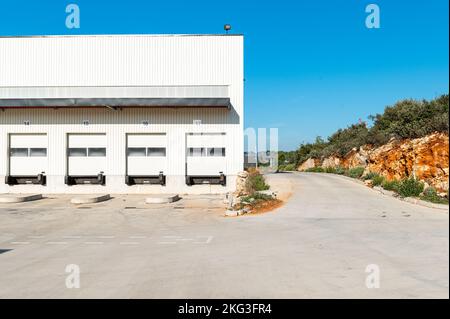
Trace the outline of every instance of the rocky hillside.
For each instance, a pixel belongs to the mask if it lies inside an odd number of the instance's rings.
[[[440,192],[447,192],[449,188],[449,136],[445,133],[433,133],[420,138],[410,139],[393,139],[381,146],[375,147],[369,145],[365,145],[358,148],[354,148],[349,152],[343,156],[333,155],[322,159],[310,158],[299,165],[298,170],[303,171],[313,167],[342,167],[346,168],[365,167],[365,173],[371,172],[378,173],[383,176],[388,180],[400,180],[407,177],[413,176],[418,179],[435,188]]]

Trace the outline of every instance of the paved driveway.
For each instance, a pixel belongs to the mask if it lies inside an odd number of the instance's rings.
[[[360,185],[331,174],[274,174],[268,178],[277,187],[292,191],[292,195],[284,206],[274,212],[255,216],[223,217],[223,205],[219,196],[189,197],[170,205],[149,208],[139,196],[119,196],[108,202],[76,208],[67,203],[68,198],[54,198],[32,203],[1,205],[0,210],[0,297],[111,298],[115,297],[136,298],[314,298],[427,297],[449,298],[449,225],[448,212],[409,204],[377,193]],[[80,270],[80,288],[66,289],[66,265],[76,264]],[[376,269],[379,269],[379,288],[368,289],[365,282],[369,274],[376,284]],[[365,273],[369,264],[371,268],[372,273]]]

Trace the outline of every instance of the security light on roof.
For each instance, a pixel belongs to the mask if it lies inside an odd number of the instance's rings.
[[[228,31],[232,30],[231,29],[231,25],[229,24],[225,24],[224,27],[224,29],[228,35]]]

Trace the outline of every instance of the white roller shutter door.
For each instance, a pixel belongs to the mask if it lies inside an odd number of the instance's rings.
[[[47,150],[48,140],[46,134],[10,134],[9,149],[9,173],[13,176],[25,176],[30,175],[32,176],[40,174],[47,171],[48,165],[48,159]]]
[[[133,176],[158,175],[161,171],[166,175],[167,165],[167,139],[166,134],[127,134],[127,175]]]
[[[223,172],[226,176],[226,134],[222,133],[191,133],[186,135],[186,145],[187,147],[186,152],[187,175],[194,176],[216,176]]]
[[[97,175],[101,172],[106,173],[106,151],[107,153],[106,144],[106,134],[68,134],[68,149],[67,153],[68,159],[68,175],[73,176]]]

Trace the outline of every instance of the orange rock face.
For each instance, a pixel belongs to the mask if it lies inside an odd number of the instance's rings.
[[[373,172],[378,173],[383,176],[388,180],[401,179],[412,176],[434,187],[440,192],[447,192],[449,187],[449,138],[448,134],[440,133],[434,133],[422,138],[403,140],[402,141],[394,140],[378,148],[373,148],[369,146],[364,146],[359,149],[354,149],[347,154],[344,158],[339,158],[332,156],[323,160],[321,164],[314,162],[314,166],[332,167],[341,166],[347,168],[351,168],[361,166],[366,168],[365,172]],[[309,165],[300,166],[298,170],[303,170],[304,166],[308,166],[312,163],[310,160]]]
[[[377,172],[390,180],[395,179],[401,179],[406,177],[413,176],[425,182],[429,185],[434,187],[439,191],[444,192],[448,190],[449,168],[449,139],[448,135],[441,133],[435,133],[422,138],[400,141],[394,141],[375,149],[370,152],[366,171]]]
[[[355,148],[350,151],[341,161],[342,167],[346,168],[361,167],[366,167],[368,163],[368,160],[370,153],[372,150],[371,146],[366,145],[364,146],[363,146],[358,149]]]

